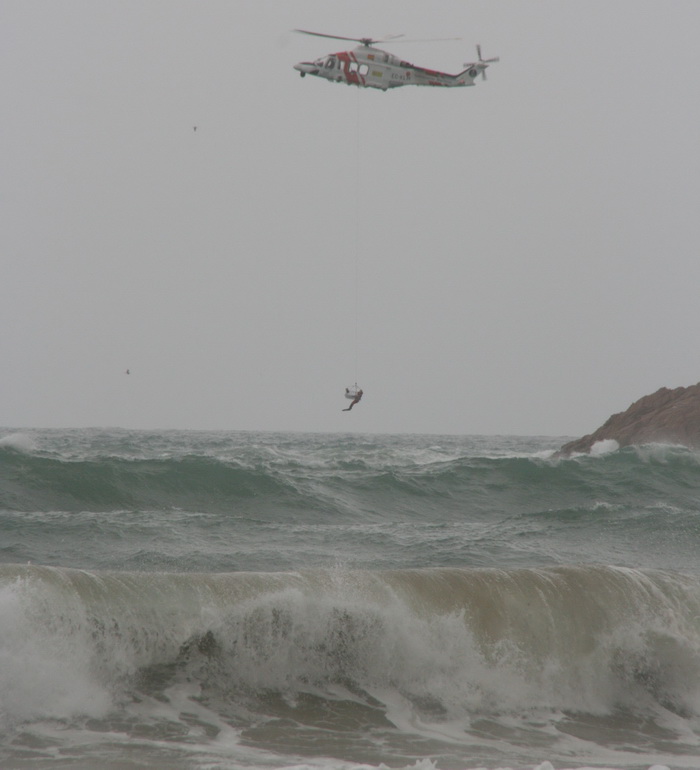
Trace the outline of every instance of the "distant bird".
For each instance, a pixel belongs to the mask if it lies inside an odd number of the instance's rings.
[[[129,375],[130,374],[130,370],[128,368],[125,372],[125,374]]]
[[[197,126],[194,126],[193,128],[196,133],[197,130]]]

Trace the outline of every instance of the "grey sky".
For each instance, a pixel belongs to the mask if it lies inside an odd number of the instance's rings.
[[[498,0],[420,3],[325,0],[47,2],[0,0],[0,80],[3,95],[0,320],[0,425],[462,433],[583,434],[648,391],[699,381],[700,267],[700,102],[698,98],[700,2],[633,0]],[[502,57],[475,88],[362,90],[297,76],[293,64],[353,45],[293,34],[296,27],[349,36],[397,34],[420,38],[461,36],[462,42],[396,44],[390,50],[415,63],[456,73],[482,43],[484,55]],[[355,261],[359,265],[357,379],[367,395],[352,413],[343,413],[343,388],[355,382]],[[359,223],[356,215],[358,112],[360,121]]]

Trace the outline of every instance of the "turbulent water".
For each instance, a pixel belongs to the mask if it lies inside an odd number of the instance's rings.
[[[680,447],[600,448],[595,454],[558,460],[553,454],[564,438],[322,435],[218,432],[0,431],[0,768],[316,769],[411,768],[417,770],[611,768],[700,768],[700,455]]]

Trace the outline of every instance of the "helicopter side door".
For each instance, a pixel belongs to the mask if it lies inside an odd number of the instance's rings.
[[[326,57],[323,66],[322,74],[324,78],[334,81],[341,81],[345,80],[343,63],[339,56],[337,57],[333,55]]]
[[[361,86],[365,85],[365,81],[368,70],[368,65],[358,62],[356,58],[352,53],[345,52],[338,54],[339,65],[343,75],[344,82],[350,85],[356,85]]]

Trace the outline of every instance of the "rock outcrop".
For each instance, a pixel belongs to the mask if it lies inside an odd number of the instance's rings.
[[[700,383],[692,386],[669,389],[664,387],[652,394],[645,396],[632,404],[626,411],[612,415],[604,424],[593,433],[566,444],[558,451],[560,455],[589,452],[595,443],[606,440],[615,440],[621,447],[649,443],[667,443],[678,444],[693,448],[700,448]]]

